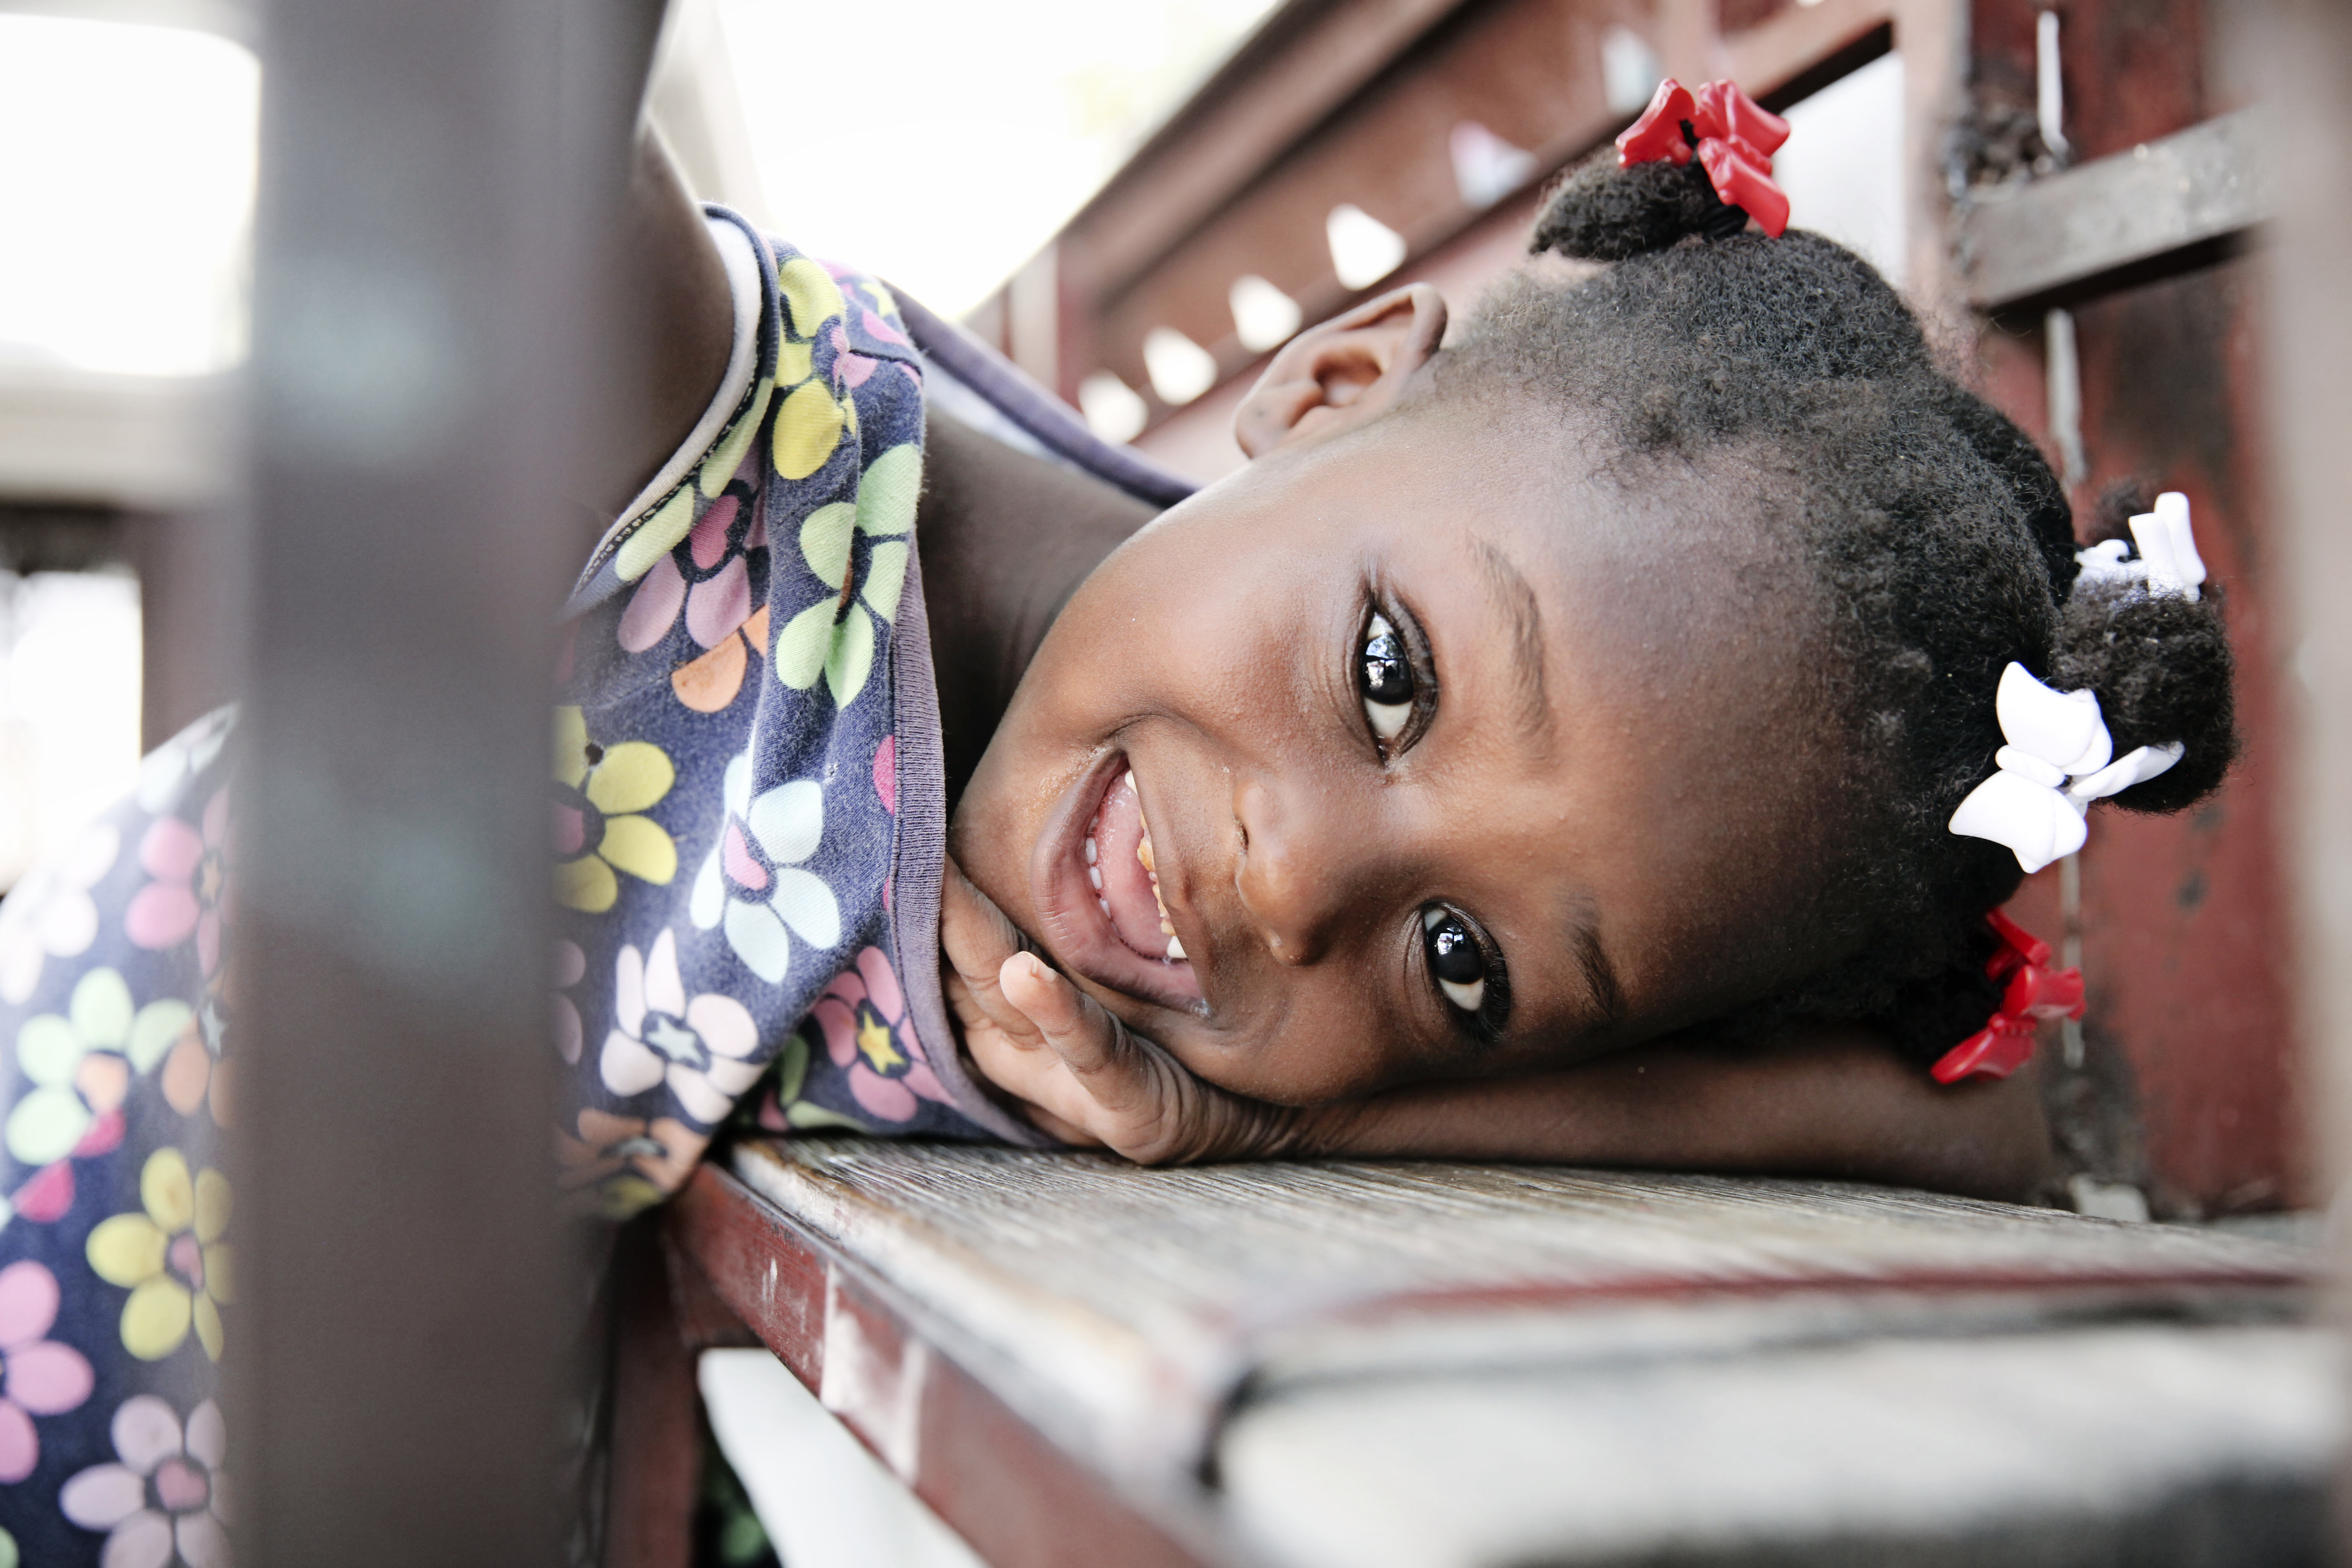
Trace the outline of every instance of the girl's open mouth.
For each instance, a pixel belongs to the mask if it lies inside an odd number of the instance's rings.
[[[1033,889],[1050,955],[1077,975],[1146,1002],[1196,1013],[1203,1006],[1201,983],[1160,889],[1148,820],[1134,773],[1124,754],[1111,752],[1066,792],[1032,856]]]
[[[1113,780],[1102,797],[1080,848],[1101,915],[1109,920],[1118,937],[1139,955],[1176,962],[1186,958],[1167,912],[1154,866],[1153,848],[1131,769]]]

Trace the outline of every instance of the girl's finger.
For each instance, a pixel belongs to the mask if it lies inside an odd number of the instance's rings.
[[[1066,1076],[1057,1057],[1039,1041],[1024,1042],[992,1027],[968,1031],[965,1047],[974,1067],[992,1083],[1027,1100],[1037,1101],[1049,1075]]]
[[[1041,1131],[1063,1143],[1081,1147],[1103,1147],[1106,1142],[1083,1126],[1066,1120],[1043,1106],[1032,1104],[1026,1108],[1027,1119]]]
[[[1022,950],[1023,942],[1016,927],[964,875],[951,858],[946,862],[941,886],[940,942],[951,965],[978,992],[993,991],[997,970],[1006,958]]]
[[[1177,1078],[1165,1070],[1164,1058],[1103,1008],[1032,955],[1024,954],[1006,963],[1002,973],[1006,997],[1024,1011],[1066,1070],[1066,1082],[1092,1106],[1072,1106],[1067,1111],[1124,1153],[1156,1145],[1181,1115],[1183,1098]]]
[[[1014,1047],[1026,1051],[1046,1051],[1045,1042],[1032,1021],[1003,995],[992,972],[977,984],[951,968],[942,975],[943,999],[969,1041],[977,1033],[984,1032],[1007,1037]]]
[[[1066,1142],[1093,1144],[1106,1142],[1089,1125],[1102,1112],[1098,1102],[1055,1053],[1040,1044],[1025,1046],[1010,1039],[999,1030],[972,1031],[966,1043],[973,1066],[986,1080],[1020,1101],[1023,1113],[1044,1131]]]
[[[1087,1078],[1112,1070],[1118,1066],[1118,1031],[1110,1016],[1033,954],[1020,953],[1006,961],[1000,969],[1000,985],[1007,1001],[1019,1009],[1073,1072]]]
[[[963,875],[951,859],[946,862],[940,916],[941,947],[947,961],[942,975],[943,985],[961,1021],[970,1026],[975,1014],[1013,1036],[1017,1043],[1033,1047],[1043,1046],[1033,1023],[1002,995],[998,972],[1006,959],[1022,949],[1018,931]]]

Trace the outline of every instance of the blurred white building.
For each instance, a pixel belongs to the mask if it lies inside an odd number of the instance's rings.
[[[161,559],[153,546],[178,521],[218,508],[226,493],[236,448],[230,387],[247,345],[246,291],[260,73],[252,51],[217,31],[234,13],[184,6],[142,12],[175,24],[0,11],[0,888],[16,879],[30,859],[127,789],[142,748],[142,620],[133,558]]]

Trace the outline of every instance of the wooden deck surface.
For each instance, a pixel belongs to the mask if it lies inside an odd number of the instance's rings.
[[[824,1138],[740,1145],[727,1174],[708,1169],[680,1205],[672,1235],[701,1280],[992,1563],[1375,1564],[1769,1560],[1776,1550],[1861,1552],[1853,1561],[1906,1561],[1929,1538],[1983,1562],[2034,1560],[2040,1541],[2062,1562],[2207,1560],[2112,1551],[2170,1510],[2206,1523],[2156,1531],[2167,1552],[2215,1527],[2250,1549],[2239,1515],[2272,1520],[2282,1544],[2212,1562],[2292,1562],[2317,1538],[2317,1479],[2337,1438],[2331,1342],[2301,1321],[2315,1279],[2310,1252],[2238,1237],[1844,1184],[1406,1162],[1244,1165],[1152,1172],[1091,1156]]]

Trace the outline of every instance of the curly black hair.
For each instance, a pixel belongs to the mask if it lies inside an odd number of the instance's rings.
[[[2184,742],[2180,763],[2113,799],[2124,810],[2174,813],[2214,792],[2235,757],[2231,656],[2219,602],[2077,583],[2075,529],[2066,492],[2027,436],[1940,369],[1913,313],[1869,264],[1825,237],[1795,230],[1776,240],[1740,229],[1697,167],[1654,163],[1621,170],[1607,153],[1570,173],[1549,197],[1533,231],[1529,251],[1611,265],[1562,278],[1565,268],[1524,268],[1489,291],[1453,357],[1475,377],[1590,410],[1619,447],[1618,465],[1733,458],[1753,477],[1758,510],[1809,565],[1832,664],[1825,681],[1856,819],[1843,825],[1848,853],[1825,892],[1845,957],[1723,1026],[1738,1036],[1796,1016],[1875,1020],[1907,1058],[1927,1063],[1981,1026],[1999,1001],[1981,967],[1992,946],[1982,916],[2015,892],[2022,873],[2007,847],[1948,830],[1958,803],[1990,773],[2001,738],[1993,704],[2000,672],[2013,659],[2060,689],[2093,689],[2119,753],[2142,743]]]

